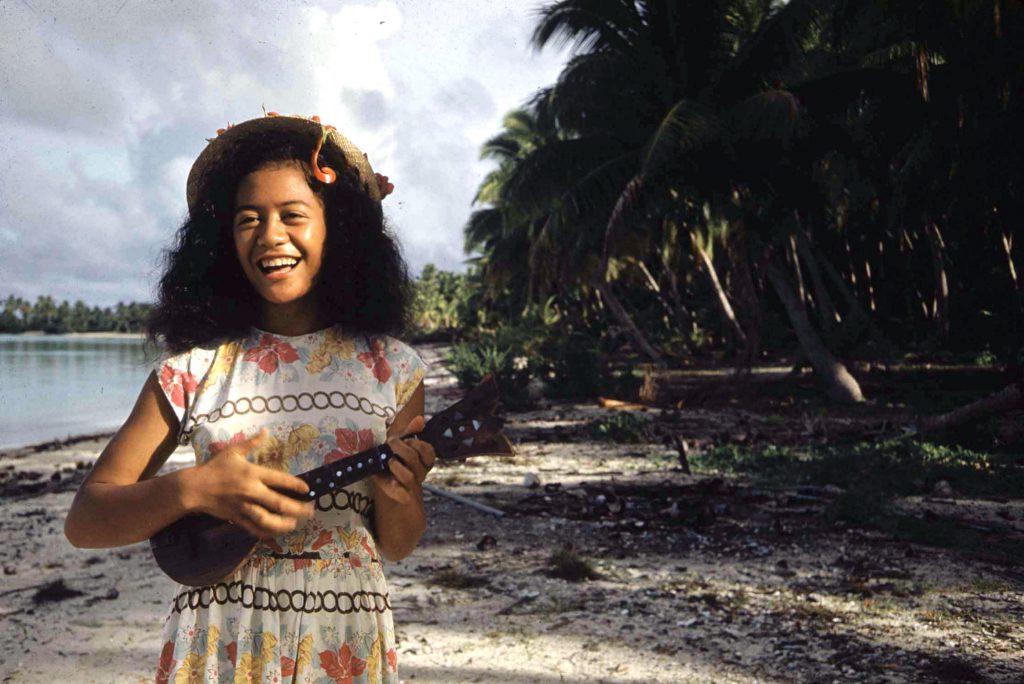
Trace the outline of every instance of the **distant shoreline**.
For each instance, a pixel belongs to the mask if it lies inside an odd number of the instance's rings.
[[[14,333],[4,333],[16,336],[45,337],[60,337],[65,336],[70,337],[93,338],[112,338],[135,339],[146,339],[146,334],[141,332],[131,333],[105,331],[99,332],[79,332],[57,333],[50,333],[40,330],[31,330]]]
[[[100,432],[73,435],[63,439],[53,439],[20,446],[0,447],[0,458],[23,458],[35,454],[69,447],[79,443],[98,440],[107,440],[117,433],[114,429]]]

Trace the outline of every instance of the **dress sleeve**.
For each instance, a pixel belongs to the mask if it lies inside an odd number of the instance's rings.
[[[426,375],[429,367],[415,349],[400,341],[391,339],[388,350],[389,363],[394,370],[395,404],[397,412],[401,411],[412,395],[416,388]]]
[[[179,422],[178,442],[183,445],[182,439],[183,429],[194,404],[196,391],[199,384],[199,379],[193,367],[193,350],[175,354],[167,353],[162,355],[154,362],[153,367],[157,380],[165,398],[172,409]]]

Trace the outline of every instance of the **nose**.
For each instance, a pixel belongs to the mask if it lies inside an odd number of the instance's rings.
[[[278,216],[272,214],[263,224],[257,240],[260,245],[270,247],[286,243],[289,239],[285,224]]]

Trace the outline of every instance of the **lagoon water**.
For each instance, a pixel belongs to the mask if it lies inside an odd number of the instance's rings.
[[[15,447],[77,435],[116,430],[127,417],[150,370],[150,363],[158,353],[137,337],[94,337],[67,335],[0,335],[0,448]]]

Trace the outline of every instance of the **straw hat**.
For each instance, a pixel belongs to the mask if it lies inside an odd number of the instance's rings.
[[[369,164],[367,156],[332,126],[322,125],[317,117],[308,118],[290,115],[280,115],[275,112],[269,112],[265,116],[249,120],[217,131],[217,137],[208,140],[208,144],[193,164],[187,179],[187,199],[189,210],[194,210],[199,201],[202,182],[207,172],[218,164],[230,154],[234,144],[250,135],[266,131],[287,132],[310,139],[310,161],[321,148],[333,148],[334,152],[341,155],[349,166],[355,170],[365,191],[374,202],[380,203],[382,199],[378,178]],[[337,178],[337,170],[313,164],[314,172],[322,182],[331,183]]]

